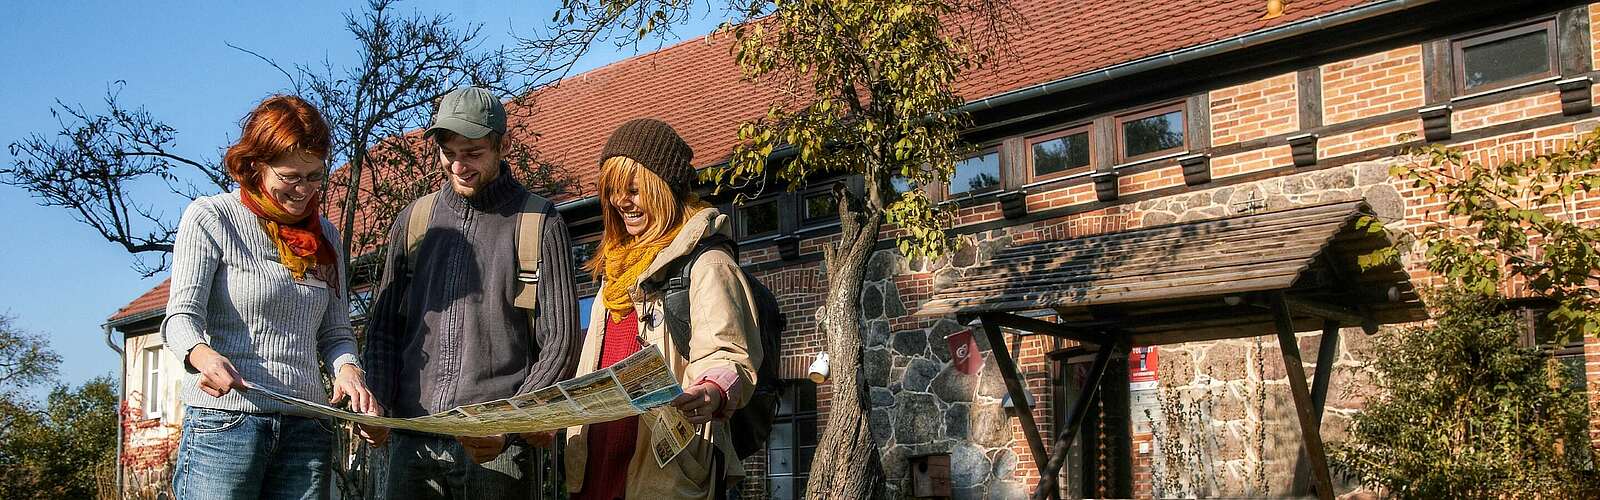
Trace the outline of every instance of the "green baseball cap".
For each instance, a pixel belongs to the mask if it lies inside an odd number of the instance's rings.
[[[468,86],[453,89],[443,97],[434,114],[432,126],[423,134],[425,138],[440,130],[448,130],[469,139],[482,138],[492,131],[504,135],[507,129],[505,108],[499,99],[486,89]]]

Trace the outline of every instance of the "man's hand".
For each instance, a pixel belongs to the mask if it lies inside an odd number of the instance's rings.
[[[213,397],[222,397],[236,388],[247,390],[248,386],[228,359],[218,353],[206,344],[197,344],[188,354],[188,363],[200,372],[201,376],[198,385],[202,390]]]
[[[714,413],[721,407],[723,399],[722,390],[713,383],[703,382],[687,389],[669,403],[679,409],[686,417],[691,424],[702,424],[712,420]]]
[[[477,464],[482,464],[494,459],[503,451],[506,445],[504,434],[484,437],[474,437],[458,436],[457,438],[462,444],[472,459]]]
[[[548,448],[554,445],[556,434],[554,431],[541,432],[523,433],[519,434],[523,441],[531,446],[543,448]]]
[[[360,424],[356,424],[356,429],[360,438],[372,448],[375,448],[384,444],[389,436],[389,428],[378,426],[368,426]]]

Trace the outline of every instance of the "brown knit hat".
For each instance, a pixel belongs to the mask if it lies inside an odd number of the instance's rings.
[[[685,199],[692,187],[695,179],[695,172],[691,164],[694,150],[666,123],[655,119],[642,118],[629,121],[618,127],[608,139],[600,159],[602,164],[611,157],[624,156],[634,160],[660,177],[680,200]]]

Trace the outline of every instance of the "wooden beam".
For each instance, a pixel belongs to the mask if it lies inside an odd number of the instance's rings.
[[[982,316],[982,326],[989,340],[992,353],[994,354],[1013,404],[1016,408],[1018,417],[1035,463],[1043,463],[1046,457],[1043,442],[1034,420],[1030,403],[1018,369],[1009,351],[1008,345],[1000,328],[998,315],[986,314]]]
[[[1095,360],[1087,380],[1083,381],[1083,389],[1069,411],[1068,420],[1059,435],[1048,461],[1035,461],[1046,465],[1042,471],[1039,485],[1033,496],[1035,500],[1049,498],[1057,494],[1057,484],[1059,473],[1078,428],[1087,416],[1095,395],[1098,390],[1114,351],[1126,348],[1126,342],[1120,338],[1115,340],[1109,345],[1102,345],[1097,351]]]
[[[1296,339],[1291,311],[1281,292],[1271,294],[1272,308],[1274,312],[1278,338],[1301,431],[1305,452],[1308,457],[1316,483],[1318,499],[1332,500],[1332,485],[1324,448],[1320,435],[1318,419],[1312,410],[1313,405]]]
[[[993,313],[981,316],[985,325],[992,323],[999,326],[1036,334],[1044,334],[1090,344],[1098,345],[1105,342],[1104,336],[1097,336],[1083,329],[1063,324],[1050,322],[1008,313]]]
[[[1341,306],[1302,298],[1284,297],[1285,301],[1292,310],[1308,315],[1347,324],[1358,325],[1363,323],[1365,318],[1358,312],[1349,310]]]
[[[1325,320],[1323,327],[1311,389],[1311,395],[1313,410],[1319,429],[1323,419],[1327,394],[1331,380],[1331,371],[1336,360],[1340,333],[1340,325],[1337,321]],[[1306,453],[1302,450],[1296,468],[1291,493],[1302,494],[1309,491],[1310,464]]]

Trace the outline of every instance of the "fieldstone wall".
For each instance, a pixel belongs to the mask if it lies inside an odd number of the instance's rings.
[[[1024,498],[1038,476],[1017,423],[1001,406],[1007,392],[986,337],[974,335],[985,363],[975,376],[953,368],[944,336],[964,328],[951,319],[923,321],[908,316],[929,290],[951,285],[965,268],[988,259],[996,251],[1018,241],[1048,239],[1283,209],[1318,203],[1365,199],[1384,221],[1399,221],[1406,211],[1400,192],[1391,184],[1387,169],[1397,160],[1390,158],[1140,202],[1096,213],[1005,228],[969,236],[962,250],[938,262],[910,261],[892,250],[877,252],[870,261],[862,299],[864,370],[871,397],[870,426],[881,452],[891,497],[910,496],[908,458],[925,453],[950,453],[954,498]],[[1151,419],[1154,436],[1136,436],[1136,442],[1150,442],[1135,458],[1135,464],[1150,464],[1135,475],[1152,479],[1135,485],[1140,494],[1247,495],[1287,494],[1301,441],[1275,336],[1161,346],[1161,408]],[[1349,415],[1362,405],[1357,389],[1367,384],[1362,366],[1368,337],[1357,328],[1344,331],[1323,426],[1325,441],[1338,442],[1349,425]],[[1030,344],[1014,354],[1036,404],[1035,416],[1047,436],[1057,431],[1050,421],[1049,369],[1038,346]],[[1308,333],[1298,337],[1308,374],[1317,355],[1320,334]]]

